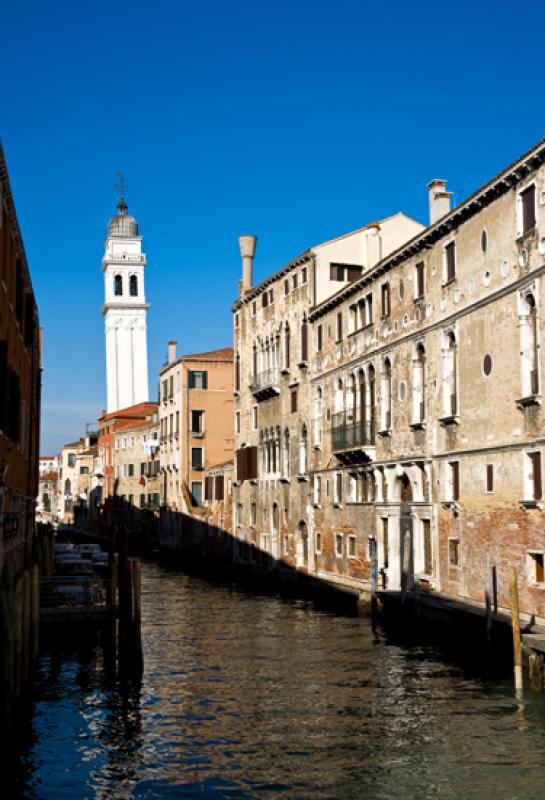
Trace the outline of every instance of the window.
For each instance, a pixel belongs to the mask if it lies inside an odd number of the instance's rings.
[[[299,457],[299,475],[305,475],[308,467],[307,462],[307,428],[304,422],[301,429]]]
[[[193,481],[191,484],[191,492],[193,503],[199,507],[202,503],[202,482]]]
[[[414,295],[415,299],[419,299],[423,297],[425,292],[425,267],[424,262],[419,262],[415,267],[415,293]]]
[[[272,305],[274,301],[274,298],[273,289],[271,288],[268,293],[269,297],[268,298],[269,305]]]
[[[302,284],[306,284],[307,282],[307,269],[308,268],[304,267],[301,270],[301,282]]]
[[[252,303],[252,315],[255,316],[256,316],[257,310],[257,304],[255,300]]]
[[[133,494],[129,494],[128,497],[128,501],[130,505],[133,505],[134,503],[134,496]]]
[[[203,469],[203,449],[198,447],[192,447],[191,450],[191,461],[192,469],[199,470]]]
[[[254,527],[256,526],[257,516],[257,507],[255,502],[252,502],[250,506],[250,526]]]
[[[265,308],[268,306],[268,293],[266,290],[262,295],[262,307]]]
[[[258,429],[258,407],[259,406],[255,405],[252,408],[252,428],[254,431]]]
[[[541,584],[545,583],[545,557],[543,552],[528,552],[528,576],[530,584]]]
[[[323,327],[321,324],[317,326],[317,351],[320,352],[322,351],[323,341]]]
[[[176,411],[175,416],[175,432],[178,436],[180,425],[179,427],[180,416],[180,412],[178,411]]]
[[[240,354],[237,352],[235,359],[235,372],[234,387],[236,392],[240,391]]]
[[[525,500],[538,502],[542,499],[541,455],[540,451],[526,452],[526,463]]]
[[[343,557],[344,553],[344,537],[342,533],[337,533],[335,536],[335,551],[337,557]]]
[[[140,508],[144,508],[146,504],[146,497],[145,493],[141,493],[139,497],[139,502]]]
[[[115,275],[114,280],[114,295],[117,296],[122,296],[123,290],[123,285],[122,276],[118,274],[119,275]]]
[[[129,464],[128,467],[128,476],[130,477],[134,477],[134,464]]]
[[[308,331],[307,322],[304,318],[301,325],[301,361],[304,362],[308,361]]]
[[[334,487],[334,504],[339,505],[342,503],[343,495],[343,479],[342,472],[338,472],[335,474]]]
[[[457,355],[457,345],[455,333],[451,331],[445,334],[445,343],[443,355],[443,417],[446,418],[454,417],[458,412],[457,385],[458,360]]]
[[[138,280],[136,275],[131,275],[129,281],[129,292],[130,296],[134,297],[138,296]]]
[[[315,535],[315,549],[316,553],[321,553],[322,551],[322,536],[321,532],[316,532]]]
[[[314,475],[314,505],[320,505],[321,501],[321,480],[322,480],[320,475]]]
[[[298,284],[298,278],[297,273],[294,273],[292,277],[292,286],[294,290],[297,288]]]
[[[343,317],[342,312],[337,313],[336,334],[337,341],[341,341],[343,337]]]
[[[459,500],[459,462],[456,461],[447,463],[447,501],[451,501],[455,502]]]
[[[348,538],[348,557],[353,558],[357,557],[356,556],[356,536],[354,535],[349,535]]]
[[[73,467],[75,466],[76,459],[76,455],[73,453],[69,453],[68,456],[68,466]]]
[[[207,375],[207,371],[200,371],[188,370],[188,388],[201,389],[208,389]]]
[[[284,335],[284,366],[287,371],[290,367],[290,360],[291,352],[290,354],[291,345],[289,324],[287,322],[286,325]]]
[[[241,429],[241,415],[240,411],[235,412],[236,429],[236,433],[240,435]]]
[[[80,475],[88,475],[89,473],[89,467],[87,466],[81,466],[80,469]]]
[[[433,557],[432,552],[431,529],[431,521],[425,518],[422,523],[424,566],[424,572],[427,576],[433,574]]]
[[[146,472],[146,462],[141,462],[140,465],[140,476],[145,476]]]
[[[522,191],[519,196],[520,197],[521,215],[521,235],[523,235],[534,229],[536,225],[535,194],[535,184],[532,184]]]
[[[444,249],[445,259],[445,282],[448,283],[456,278],[456,255],[455,242],[453,241],[446,245]]]
[[[491,494],[494,490],[494,469],[492,464],[488,464],[486,467],[486,492]]]
[[[391,311],[390,291],[390,287],[388,282],[381,285],[381,313],[382,317],[386,317],[390,315]]]
[[[538,366],[539,362],[538,321],[536,303],[533,294],[528,293],[522,298],[519,316],[519,326],[521,365],[521,385],[523,398],[531,397],[539,393],[539,375]]]
[[[348,265],[346,264],[330,263],[330,280],[344,282],[352,282],[361,277],[362,271],[362,267],[357,265]]]
[[[290,407],[291,413],[293,413],[297,412],[297,392],[298,391],[295,390],[291,391],[290,400]]]
[[[459,539],[449,539],[448,545],[449,561],[449,565],[454,566],[459,566],[460,562],[459,545]]]
[[[289,294],[289,281],[287,278],[284,282],[284,294],[287,295]]]
[[[381,411],[381,427],[382,431],[389,431],[392,426],[392,372],[390,358],[384,359],[381,381],[381,392],[382,396]]]
[[[412,422],[412,424],[417,426],[424,422],[426,417],[426,394],[425,390],[426,382],[425,368],[426,364],[426,352],[423,344],[419,343],[416,347],[415,356],[413,362]]]

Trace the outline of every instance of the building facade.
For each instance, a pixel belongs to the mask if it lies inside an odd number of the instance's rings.
[[[105,319],[107,388],[107,412],[110,413],[148,401],[147,324],[147,311],[149,307],[145,300],[144,277],[146,258],[142,251],[142,237],[138,235],[138,225],[135,219],[127,213],[128,208],[122,197],[117,207],[119,212],[109,222],[102,265],[105,290],[105,301],[102,307],[102,313]]]
[[[234,308],[235,359],[240,358],[240,379],[234,417],[241,415],[236,443],[235,535],[293,566],[324,579],[358,588],[369,577],[371,541],[377,548],[382,583],[392,589],[419,584],[452,596],[480,601],[493,585],[500,606],[508,605],[508,567],[517,568],[522,611],[545,618],[545,586],[542,496],[543,411],[542,407],[545,245],[545,145],[543,141],[451,211],[444,180],[429,183],[430,223],[373,263],[361,263],[361,274],[328,296],[316,289],[314,248],[253,289],[246,285]],[[337,275],[339,256],[330,254],[329,276]]]
[[[157,403],[151,402],[144,402],[110,413],[104,411],[98,421],[98,453],[96,469],[103,500],[117,492],[116,475],[116,456],[120,445],[116,445],[123,429],[139,423],[153,424],[157,416]]]
[[[174,511],[187,511],[189,506],[200,506],[204,499],[204,469],[233,457],[233,352],[231,347],[208,352],[180,356],[176,356],[176,341],[170,341],[168,360],[160,372],[160,391],[159,414],[161,451],[160,458],[163,481],[163,495],[165,506]]]
[[[0,654],[0,719],[4,720],[19,694],[21,686],[28,674],[32,660],[36,653],[38,620],[35,611],[39,602],[37,539],[35,521],[35,509],[38,490],[39,429],[41,382],[41,348],[38,313],[29,270],[14,204],[3,151],[0,145],[0,639],[3,643]]]
[[[159,464],[159,427],[157,403],[153,413],[142,419],[122,420],[116,425],[114,455],[114,472],[118,496],[127,501],[130,505],[143,509],[159,509],[161,502],[161,478]]]

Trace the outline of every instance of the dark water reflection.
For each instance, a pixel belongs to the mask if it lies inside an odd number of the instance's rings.
[[[394,798],[541,798],[545,796],[545,699],[528,693],[516,701],[509,678],[491,684],[429,647],[394,644],[383,631],[375,637],[366,621],[319,612],[307,603],[245,593],[149,565],[143,567],[145,673],[141,685],[123,687],[109,681],[103,670],[101,647],[91,635],[83,648],[65,640],[63,647],[43,650],[31,734],[20,761],[16,797],[64,800],[83,798],[365,798],[380,800]]]

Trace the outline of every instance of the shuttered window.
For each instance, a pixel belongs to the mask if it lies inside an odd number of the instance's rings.
[[[208,389],[207,376],[207,371],[200,371],[188,370],[188,388],[193,389]]]
[[[535,203],[535,185],[533,184],[523,191],[520,196],[522,205],[522,233],[524,234],[535,228],[536,224]]]
[[[208,475],[205,480],[205,501],[211,501],[214,499],[213,492],[213,484],[214,478]]]
[[[420,298],[424,296],[424,262],[421,262],[416,265],[415,269],[416,279],[416,298]]]
[[[239,449],[236,453],[237,469],[237,480],[241,482],[248,480],[253,480],[257,479],[257,447],[247,447]]]
[[[291,394],[290,402],[291,406],[291,413],[295,413],[297,410],[297,391],[292,391]]]
[[[337,341],[338,341],[342,340],[343,336],[343,319],[342,312],[337,313]]]
[[[446,281],[448,282],[455,279],[456,273],[456,255],[455,242],[451,242],[445,247],[446,269]]]
[[[494,474],[493,465],[489,464],[486,467],[486,492],[493,492],[494,488]]]
[[[262,295],[262,307],[265,308],[268,306],[268,293],[265,291]]]
[[[215,477],[215,481],[214,492],[216,500],[224,500],[224,475],[219,475]]]
[[[460,495],[459,472],[459,462],[450,462],[449,466],[451,471],[451,484],[452,498],[450,498],[454,501],[458,501]]]
[[[285,295],[288,295],[289,293],[289,280],[285,280],[284,283],[284,291]]]
[[[290,369],[290,344],[291,346],[290,337],[290,332],[288,328],[285,332],[285,365],[286,369]]]
[[[531,464],[531,478],[533,489],[533,499],[537,501],[542,499],[542,485],[541,462],[541,454],[538,452],[529,453],[529,457]]]
[[[320,352],[322,351],[323,341],[323,326],[318,324],[317,329],[317,351]]]
[[[391,311],[390,300],[390,288],[388,283],[384,283],[381,287],[381,312],[383,317],[389,316]]]
[[[237,354],[235,362],[235,391],[240,391],[240,358],[239,354]]]
[[[308,331],[307,324],[306,320],[303,320],[301,328],[301,361],[304,362],[308,361]]]

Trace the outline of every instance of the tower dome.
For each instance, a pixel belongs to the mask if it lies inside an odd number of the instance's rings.
[[[124,237],[125,238],[138,236],[138,225],[134,217],[127,214],[128,206],[122,196],[117,206],[119,213],[111,218],[108,224],[108,236]]]

